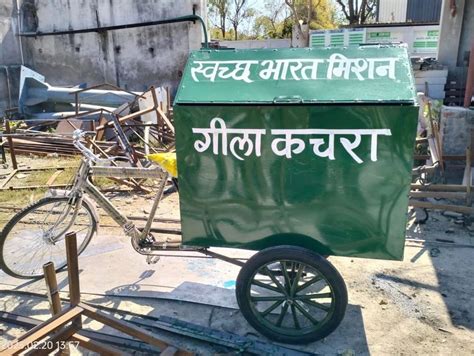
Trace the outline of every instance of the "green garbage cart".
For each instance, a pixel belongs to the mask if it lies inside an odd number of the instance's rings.
[[[403,257],[408,202],[418,111],[410,62],[406,47],[398,45],[318,49],[201,50],[191,53],[174,103],[174,113],[183,245],[197,248],[218,247],[240,248],[259,251],[243,265],[236,284],[237,299],[243,315],[257,330],[271,338],[284,342],[302,343],[320,339],[334,330],[342,320],[347,303],[347,291],[342,277],[326,258],[330,255],[399,260]]]

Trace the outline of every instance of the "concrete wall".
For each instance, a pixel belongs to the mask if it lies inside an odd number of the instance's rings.
[[[119,30],[102,33],[92,33],[25,38],[21,39],[25,65],[44,75],[49,83],[55,85],[75,85],[81,83],[92,85],[108,82],[130,90],[142,91],[151,85],[168,86],[175,90],[179,82],[189,51],[200,47],[203,38],[200,24],[189,22]],[[20,7],[21,26],[23,32],[36,31],[45,32],[89,28],[159,20],[192,14],[194,4],[197,14],[205,17],[206,9],[206,0],[57,0],[18,0]],[[15,35],[17,24],[16,0],[1,0],[0,5],[0,65],[21,63],[19,40]],[[2,86],[5,80],[0,68],[0,112],[5,103],[5,93]]]

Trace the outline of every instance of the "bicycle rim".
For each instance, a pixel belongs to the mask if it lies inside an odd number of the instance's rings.
[[[48,262],[53,262],[57,270],[66,265],[65,231],[76,231],[79,254],[85,248],[95,230],[95,223],[91,212],[82,204],[73,223],[72,221],[75,209],[69,205],[68,198],[47,200],[38,203],[14,217],[15,221],[7,234],[3,244],[2,254],[4,266],[8,269],[7,273],[20,277],[39,277],[43,275],[43,265]]]

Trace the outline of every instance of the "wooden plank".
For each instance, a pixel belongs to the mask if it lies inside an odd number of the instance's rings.
[[[170,130],[174,133],[175,133],[175,130],[173,125],[167,117],[159,107],[158,106],[157,110],[156,110],[159,115],[166,124]]]
[[[57,178],[63,171],[64,170],[58,170],[52,174],[46,183],[47,186],[51,186]]]
[[[3,183],[2,184],[0,188],[0,189],[4,188],[15,175],[18,171],[18,169],[14,169],[7,177]]]

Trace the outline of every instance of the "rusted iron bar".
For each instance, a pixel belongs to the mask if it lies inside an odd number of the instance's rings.
[[[129,335],[146,342],[147,343],[160,348],[162,350],[164,350],[171,345],[155,337],[152,333],[147,331],[142,328],[137,327],[112,317],[108,315],[96,308],[90,306],[83,303],[78,304],[84,311],[84,315],[88,317]],[[189,352],[184,350],[178,350],[174,355],[193,355]]]
[[[2,351],[1,355],[7,356],[20,354],[24,350],[45,337],[49,335],[54,331],[70,322],[75,318],[81,315],[83,309],[78,306],[71,307],[64,310],[43,323],[33,328],[21,336],[6,349]]]
[[[472,182],[471,161],[471,147],[469,146],[466,150],[466,158],[467,156],[466,163],[466,204],[467,206],[471,206],[471,186]]]
[[[47,290],[47,293],[50,304],[51,314],[55,315],[61,312],[62,309],[61,304],[58,287],[55,269],[53,262],[49,262],[45,264],[44,263],[43,268]]]
[[[464,101],[464,107],[468,108],[471,105],[472,97],[474,94],[474,40],[473,40],[470,51],[469,62],[467,79],[466,86]]]
[[[422,191],[436,191],[457,192],[466,192],[466,186],[462,185],[442,184],[432,184],[428,185],[418,184],[411,184],[411,189],[414,189]]]
[[[454,199],[464,199],[468,196],[466,192],[454,192],[432,191],[411,191],[408,195],[412,198],[433,198]]]
[[[15,151],[13,139],[11,136],[7,136],[7,140],[9,148],[12,164],[13,168],[16,169],[18,168]],[[7,135],[11,134],[10,122],[7,118],[7,120],[5,120],[5,132]]]
[[[69,340],[78,342],[81,346],[87,349],[97,353],[102,356],[115,356],[124,355],[125,353],[117,349],[110,346],[107,346],[101,343],[79,333],[75,333],[75,334],[71,336]]]
[[[436,204],[424,201],[414,200],[416,199],[410,199],[409,201],[409,205],[413,207],[417,207],[430,209],[437,210],[445,210],[457,212],[469,215],[474,215],[474,208],[470,207],[453,205],[445,204]]]
[[[75,306],[79,304],[80,300],[80,295],[79,272],[78,264],[77,245],[77,238],[75,232],[70,232],[65,235],[66,245],[66,252],[68,268],[68,276],[69,286],[70,302],[71,306]]]

